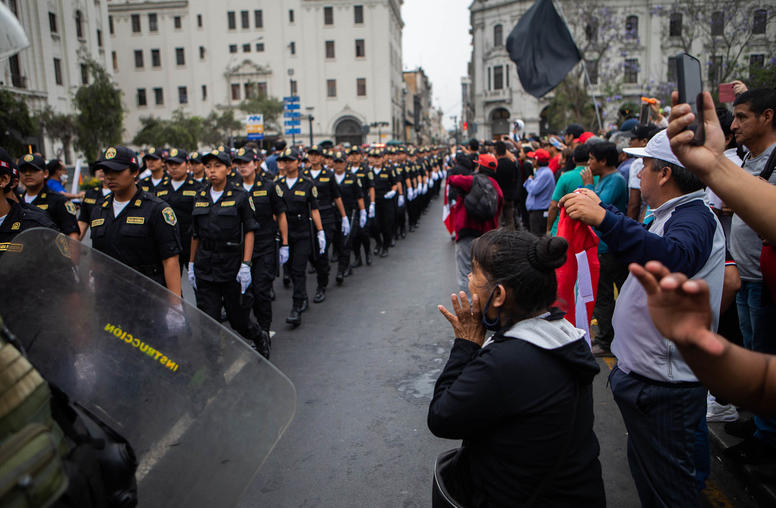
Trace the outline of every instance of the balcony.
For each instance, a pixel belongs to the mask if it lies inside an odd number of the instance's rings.
[[[511,88],[502,88],[504,89],[497,90],[483,91],[482,96],[484,103],[492,103],[501,102],[509,104],[513,103],[512,102],[512,92]]]
[[[18,74],[11,74],[11,79],[12,87],[16,88],[25,89],[27,88],[27,76],[22,76]]]

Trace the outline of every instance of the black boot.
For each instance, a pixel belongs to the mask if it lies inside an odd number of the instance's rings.
[[[269,297],[271,301],[275,301],[276,297],[276,295],[274,289],[275,288],[270,288],[269,295]]]
[[[313,301],[315,303],[320,303],[324,301],[326,297],[326,289],[321,287],[318,287],[314,296]]]
[[[370,266],[372,263],[372,259],[371,255],[367,250],[365,257],[366,261],[366,265]]]
[[[283,278],[283,285],[285,288],[289,288],[291,285],[291,280],[290,276],[286,275],[284,275]]]
[[[309,301],[306,297],[305,299],[301,301],[301,303],[298,307],[300,313],[302,313],[306,311],[309,307]]]
[[[340,286],[341,286],[344,280],[344,273],[342,272],[338,272],[335,279],[337,285]]]
[[[352,270],[350,266],[348,266],[348,268],[343,272],[343,276],[346,277],[350,277],[348,276],[352,275]]]
[[[256,348],[257,352],[267,359],[270,359],[271,341],[268,332],[264,330],[261,330],[259,335],[254,341]]]
[[[351,266],[354,268],[361,267],[363,264],[362,260],[360,255],[358,256],[356,256],[355,261]]]
[[[286,323],[290,324],[295,328],[301,325],[301,312],[298,308],[294,307],[291,311],[289,315],[286,320]]]

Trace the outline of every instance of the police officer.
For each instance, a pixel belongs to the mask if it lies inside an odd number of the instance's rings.
[[[25,206],[12,198],[18,179],[16,164],[4,148],[0,148],[0,257],[6,252],[21,252],[22,246],[18,244],[14,244],[13,239],[24,230],[39,227],[44,227],[56,230],[56,226],[49,216],[34,206]]]
[[[166,174],[163,159],[163,151],[152,146],[143,156],[142,160],[151,174],[140,180],[139,185],[142,191],[154,194],[159,186],[167,183],[169,179]]]
[[[192,152],[189,156],[189,161],[191,174],[194,181],[204,186],[206,185],[204,165],[202,164],[201,153],[197,152]]]
[[[338,254],[338,268],[336,278],[337,285],[341,285],[345,277],[349,276],[352,272],[350,265],[350,259],[353,237],[357,231],[365,227],[367,220],[367,213],[364,202],[363,191],[360,180],[352,173],[346,171],[346,157],[343,152],[339,151],[333,154],[333,160],[334,178],[339,188],[346,216],[355,220],[355,211],[359,210],[358,225],[348,235],[340,228],[335,237],[336,250]]]
[[[216,320],[220,320],[223,305],[230,324],[234,330],[255,346],[258,352],[268,358],[270,346],[268,334],[262,332],[251,317],[252,295],[249,289],[252,281],[251,272],[251,262],[254,246],[254,233],[259,227],[254,219],[252,202],[247,192],[227,183],[231,162],[228,152],[216,149],[202,156],[209,185],[199,192],[192,214],[193,222],[191,248],[191,261],[188,266],[189,279],[196,292],[197,307]]]
[[[140,167],[135,152],[126,147],[118,146],[105,149],[94,166],[104,171],[107,185],[111,192],[100,205],[92,208],[90,222],[92,243],[94,248],[118,260],[163,285],[177,295],[181,295],[181,274],[178,262],[181,246],[177,218],[172,208],[160,199],[140,189],[135,182]]]
[[[288,235],[288,228],[285,211],[286,207],[282,194],[269,173],[263,172],[257,165],[258,156],[253,149],[240,148],[234,159],[243,180],[241,186],[249,195],[253,203],[254,217],[259,227],[254,234],[254,245],[252,259],[252,287],[254,300],[253,309],[260,328],[269,334],[272,318],[272,285],[278,270],[278,263],[285,264],[289,258]]]
[[[350,223],[340,195],[340,189],[335,180],[332,172],[323,165],[324,156],[321,150],[317,145],[313,145],[307,152],[310,162],[310,167],[303,172],[303,176],[311,179],[317,188],[317,194],[318,207],[326,240],[326,248],[320,256],[313,255],[312,262],[317,274],[317,288],[313,299],[313,303],[322,303],[325,299],[330,273],[330,267],[328,251],[328,246],[334,244],[334,238],[339,229],[346,237],[350,232]]]
[[[374,177],[375,187],[376,221],[373,234],[378,242],[374,252],[381,257],[387,257],[393,234],[393,226],[395,218],[395,198],[400,189],[400,184],[397,180],[391,167],[385,164],[385,159],[381,149],[373,149],[369,154],[369,161]]]
[[[369,221],[375,219],[375,202],[374,175],[371,169],[362,159],[362,154],[359,147],[355,146],[348,151],[348,171],[357,178],[361,186],[364,196],[365,206],[368,212],[367,224],[359,227],[352,237],[352,246],[355,256],[353,267],[360,267],[363,263],[361,256],[361,247],[364,251],[366,264],[371,266],[371,249],[370,242]]]
[[[167,177],[156,188],[155,196],[166,202],[173,210],[178,220],[178,224],[181,240],[182,250],[179,256],[179,264],[182,272],[187,266],[190,258],[192,213],[197,196],[203,185],[195,181],[188,173],[189,168],[187,152],[183,149],[171,148],[164,162],[167,169]]]
[[[49,173],[44,160],[40,155],[28,154],[19,159],[18,164],[20,179],[25,188],[25,192],[21,196],[21,200],[37,207],[46,213],[53,220],[60,232],[67,235],[75,240],[80,240],[80,231],[77,221],[77,210],[74,204],[58,193],[49,191],[46,185],[46,179]]]
[[[79,211],[78,220],[78,224],[80,231],[80,238],[82,241],[88,229],[92,210],[96,206],[101,205],[103,201],[111,192],[106,183],[104,177],[104,171],[101,169],[94,169],[94,174],[100,183],[100,185],[87,190],[81,203],[81,207]]]
[[[326,238],[318,208],[317,189],[313,181],[299,173],[300,154],[296,147],[284,149],[277,158],[278,168],[283,176],[278,179],[277,184],[279,195],[285,200],[288,225],[289,259],[291,277],[293,284],[293,306],[286,322],[297,328],[301,323],[301,314],[308,308],[305,267],[313,249],[317,248],[317,255],[324,255],[326,251]]]

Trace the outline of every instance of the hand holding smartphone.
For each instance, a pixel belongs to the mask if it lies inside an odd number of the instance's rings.
[[[701,66],[699,60],[686,53],[681,53],[676,57],[679,103],[688,103],[695,117],[695,121],[688,128],[695,131],[695,136],[693,142],[694,145],[703,145],[705,141],[704,122],[703,114]]]

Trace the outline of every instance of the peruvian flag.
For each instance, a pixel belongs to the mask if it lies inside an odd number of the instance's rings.
[[[565,264],[556,270],[558,290],[556,306],[566,310],[566,319],[577,327],[585,331],[587,343],[591,345],[589,325],[592,318],[600,271],[600,264],[598,258],[598,238],[591,227],[579,221],[571,219],[561,207],[557,236],[566,239],[569,245],[569,255]],[[574,308],[572,313],[570,308],[572,304]]]
[[[451,235],[454,231],[453,219],[451,213],[450,202],[449,204],[448,197],[449,185],[446,180],[445,182],[444,203],[442,213],[442,220],[446,228]]]

